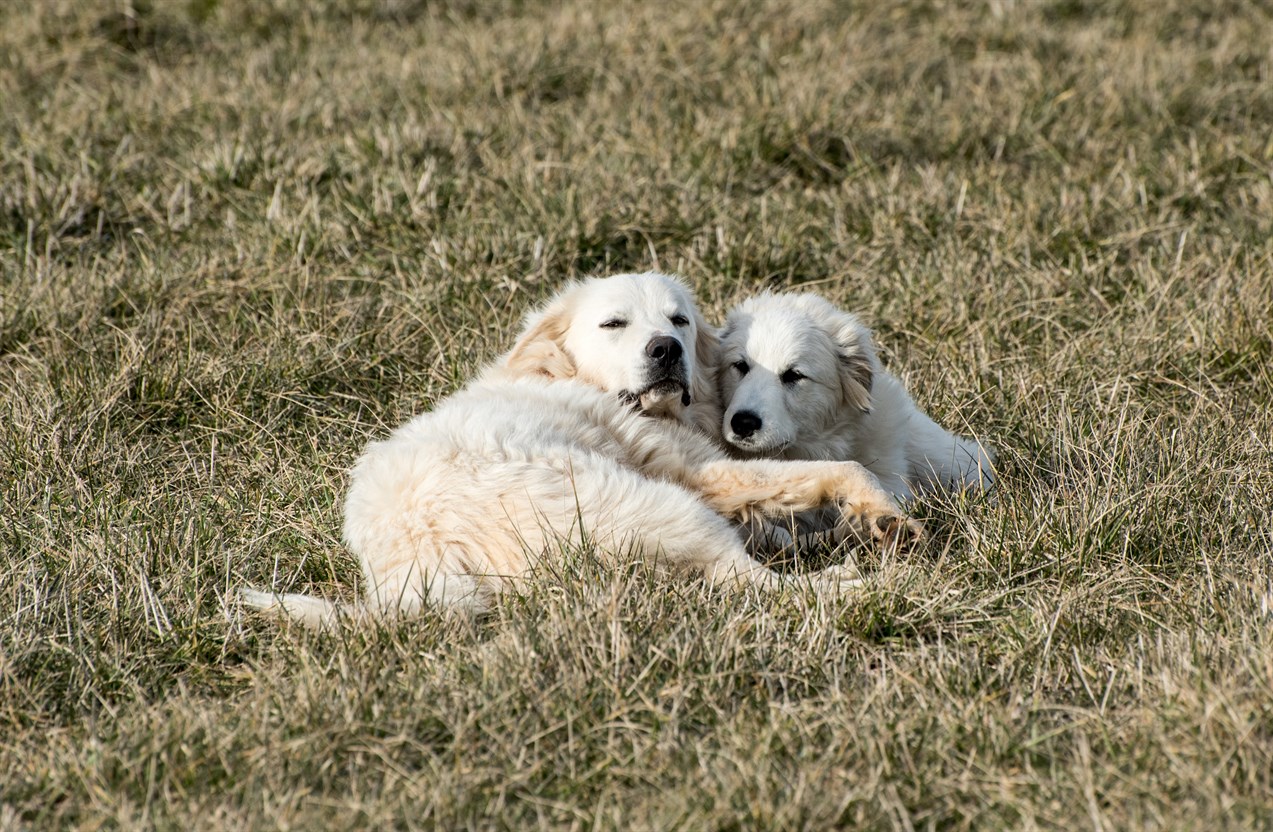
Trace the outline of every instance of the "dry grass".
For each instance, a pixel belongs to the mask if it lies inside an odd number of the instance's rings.
[[[51,0],[0,9],[0,598],[0,828],[533,828],[1223,829],[1273,826],[1273,393],[1273,21],[1259,4],[1207,1],[635,4],[284,0]],[[732,597],[635,569],[597,570],[585,551],[485,622],[434,619],[322,637],[235,616],[226,592],[244,582],[349,594],[356,570],[338,541],[343,473],[365,441],[448,393],[500,348],[526,306],[572,275],[659,266],[688,276],[711,314],[762,286],[811,285],[872,321],[890,358],[934,415],[1000,446],[1003,478],[995,500],[921,505],[936,539],[907,561],[880,562],[862,599],[824,606],[802,597]]]

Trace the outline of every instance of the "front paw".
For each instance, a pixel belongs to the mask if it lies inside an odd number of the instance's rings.
[[[852,563],[845,563],[826,568],[810,575],[810,579],[816,589],[834,594],[845,594],[853,591],[861,587],[863,583],[860,573]]]
[[[919,544],[925,538],[923,525],[917,520],[905,516],[892,500],[883,499],[868,501],[858,501],[841,506],[841,518],[837,531],[862,543],[886,549],[907,550]]]
[[[742,524],[741,529],[745,547],[752,556],[763,561],[769,560],[777,556],[792,551],[795,540],[790,532],[781,525],[758,515],[757,514]]]

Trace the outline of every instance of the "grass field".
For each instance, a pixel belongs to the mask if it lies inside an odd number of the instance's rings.
[[[0,829],[533,828],[624,829],[1244,829],[1273,827],[1273,20],[1267,3],[1202,0],[629,4],[384,0],[48,0],[0,8]],[[933,539],[914,555],[867,559],[869,586],[853,600],[720,594],[695,581],[593,565],[586,550],[481,622],[439,618],[318,635],[241,613],[230,598],[244,583],[353,598],[358,570],[339,540],[344,473],[365,443],[452,391],[504,346],[523,312],[569,277],[654,267],[686,276],[711,317],[761,287],[809,286],[863,315],[920,403],[947,426],[986,438],[999,449],[1001,482],[994,497],[919,504]]]

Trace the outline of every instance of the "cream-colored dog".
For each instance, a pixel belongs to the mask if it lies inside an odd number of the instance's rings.
[[[280,610],[308,624],[323,625],[345,615],[412,613],[426,604],[478,610],[556,550],[561,540],[592,540],[598,553],[632,555],[705,575],[709,582],[774,587],[788,581],[748,556],[739,535],[739,519],[837,505],[840,533],[866,541],[907,543],[921,533],[865,468],[852,462],[733,461],[693,424],[717,426],[720,412],[714,392],[717,342],[682,283],[661,274],[645,274],[593,279],[570,285],[528,320],[514,347],[465,388],[367,448],[353,469],[345,510],[344,538],[361,563],[364,580],[363,604],[345,607],[305,595],[241,591],[247,605]],[[851,569],[834,568],[808,577],[818,587],[840,592],[855,583]]]
[[[786,459],[854,460],[862,464],[877,476],[886,490],[904,500],[926,491],[986,487],[992,482],[992,453],[974,440],[958,437],[943,429],[918,408],[900,381],[882,369],[869,330],[857,319],[814,293],[765,294],[744,301],[728,314],[722,336],[722,357],[719,376],[724,411],[721,431],[726,441],[744,455]]]

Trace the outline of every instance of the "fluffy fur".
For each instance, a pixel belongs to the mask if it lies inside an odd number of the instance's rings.
[[[710,582],[774,587],[786,580],[748,556],[736,529],[755,513],[778,514],[832,505],[840,507],[839,533],[890,545],[918,538],[920,531],[862,466],[849,462],[790,463],[768,460],[734,461],[692,424],[719,424],[714,374],[718,343],[682,283],[660,274],[593,279],[567,287],[542,310],[530,316],[514,347],[467,387],[368,447],[353,469],[345,510],[344,539],[362,564],[365,600],[347,608],[311,596],[242,591],[243,601],[252,606],[280,611],[311,625],[325,625],[344,615],[412,613],[427,604],[478,610],[556,551],[558,541],[588,539],[603,553],[627,553],[705,575]],[[812,576],[815,585],[838,592],[855,583],[852,569],[836,568]]]
[[[728,314],[722,338],[722,356],[719,379],[724,410],[721,428],[725,440],[744,455],[786,459],[854,460],[877,475],[884,488],[903,500],[935,489],[985,488],[992,482],[992,453],[974,440],[957,437],[942,428],[918,408],[899,380],[882,369],[869,331],[857,318],[816,295],[799,293],[765,294],[746,300]]]

